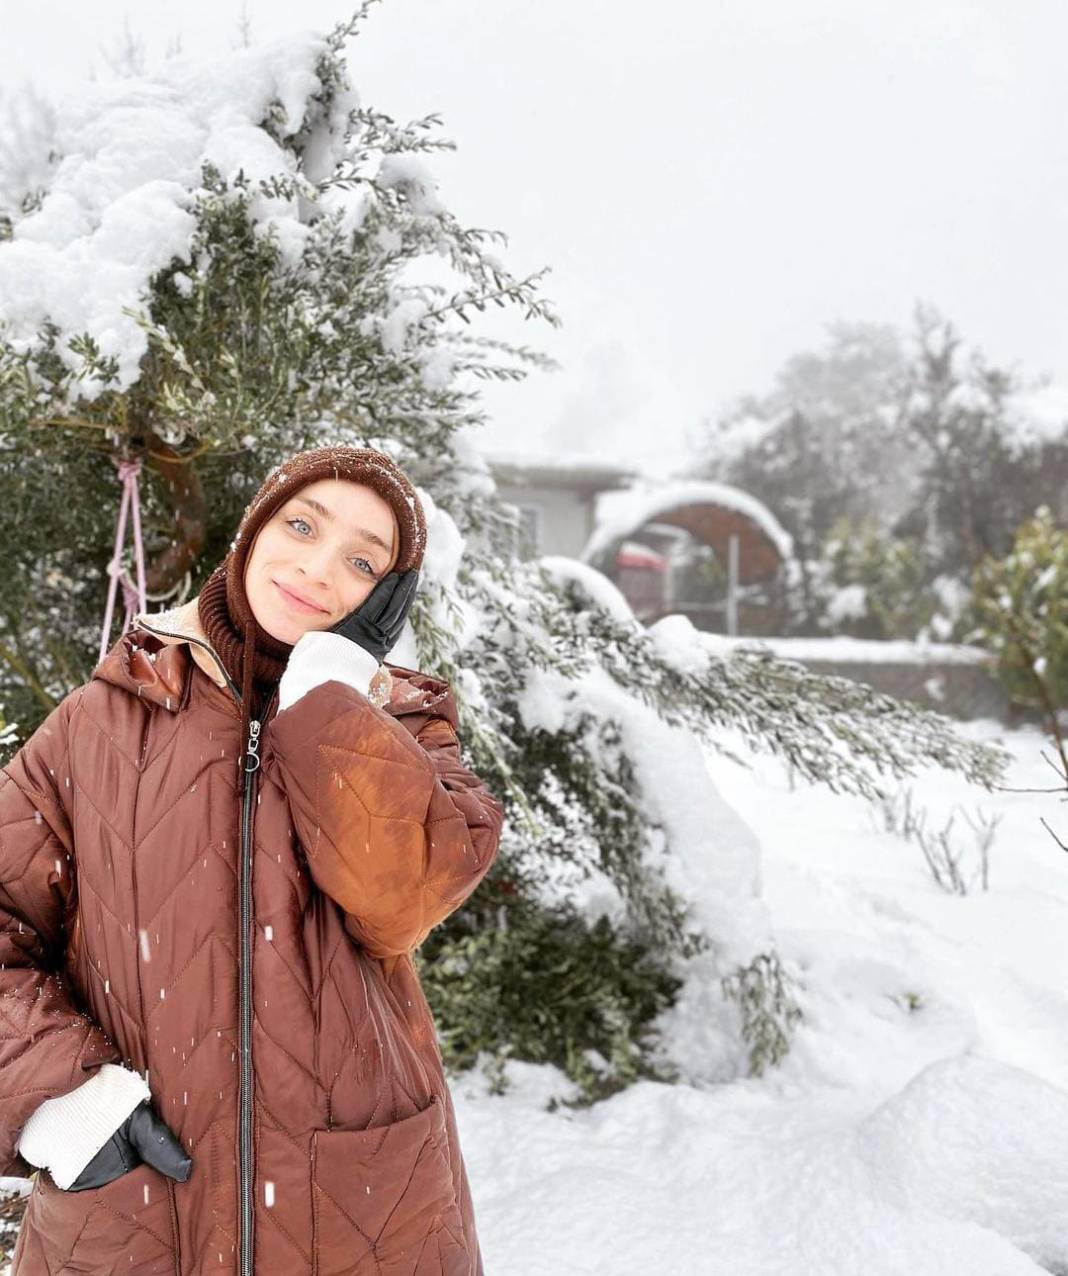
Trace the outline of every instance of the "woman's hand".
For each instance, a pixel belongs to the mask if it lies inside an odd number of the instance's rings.
[[[85,1167],[67,1190],[76,1191],[99,1188],[145,1162],[165,1175],[180,1182],[188,1181],[193,1162],[178,1140],[158,1115],[147,1099],[138,1105]]]
[[[328,631],[340,634],[365,649],[380,663],[396,643],[403,629],[418,584],[419,570],[413,569],[401,574],[391,572],[384,576],[360,605]]]

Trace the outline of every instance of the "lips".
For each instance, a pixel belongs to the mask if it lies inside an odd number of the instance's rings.
[[[295,609],[308,613],[324,614],[326,610],[313,603],[303,595],[289,587],[283,586],[277,581],[273,581],[283,598],[287,602]]]

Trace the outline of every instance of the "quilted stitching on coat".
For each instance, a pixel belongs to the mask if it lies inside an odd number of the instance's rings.
[[[144,1165],[97,1191],[65,1194],[40,1173],[18,1239],[12,1276],[57,1276],[61,1269],[92,1273],[237,1273],[238,887],[240,784],[237,704],[178,646],[167,646],[137,630],[117,642],[88,683],[61,702],[0,778],[0,1174],[30,1174],[13,1149],[24,1122],[43,1098],[73,1090],[102,1061],[120,1062],[147,1074],[155,1105],[194,1158],[190,1180],[177,1185]],[[415,672],[394,670],[394,698],[384,711],[336,681],[316,688],[262,728],[253,853],[254,1206],[257,1270],[276,1276],[363,1272],[401,1276],[482,1276],[470,1193],[432,1020],[411,959],[413,948],[478,886],[497,852],[502,808],[460,761],[453,705],[444,685]],[[77,945],[70,947],[68,928],[77,917]]]

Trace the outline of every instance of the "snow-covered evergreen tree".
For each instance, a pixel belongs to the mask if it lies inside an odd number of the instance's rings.
[[[453,680],[461,707],[461,734],[474,768],[509,807],[503,849],[487,882],[420,953],[451,1063],[512,1054],[561,1063],[593,1096],[643,1074],[672,1075],[653,1028],[675,1014],[706,1035],[698,1075],[724,1077],[781,1059],[798,1012],[791,973],[779,967],[760,896],[757,852],[716,790],[698,746],[740,727],[755,746],[778,753],[799,776],[841,792],[880,793],[880,778],[937,763],[989,784],[998,775],[998,755],[957,737],[948,721],[844,679],[819,677],[761,651],[716,657],[677,616],[646,631],[598,574],[562,559],[520,564],[511,554],[515,529],[476,447],[480,382],[521,378],[547,362],[535,349],[498,342],[476,328],[486,306],[519,307],[527,318],[559,323],[534,276],[514,278],[496,250],[504,235],[461,226],[439,199],[426,156],[447,146],[432,116],[402,124],[362,103],[347,78],[344,51],[372,2],[346,23],[198,62],[172,57],[158,70],[91,87],[10,134],[0,189],[0,415],[6,572],[0,580],[0,699],[18,744],[70,687],[88,678],[96,659],[119,492],[115,460],[139,459],[150,599],[168,607],[193,594],[224,552],[242,509],[269,469],[297,449],[329,441],[385,448],[419,483],[428,510],[429,542],[411,644],[393,657]]]

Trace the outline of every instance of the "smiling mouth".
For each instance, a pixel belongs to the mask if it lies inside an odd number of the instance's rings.
[[[306,614],[326,614],[325,609],[306,603],[288,590],[278,582],[274,581],[283,599],[294,609]]]

